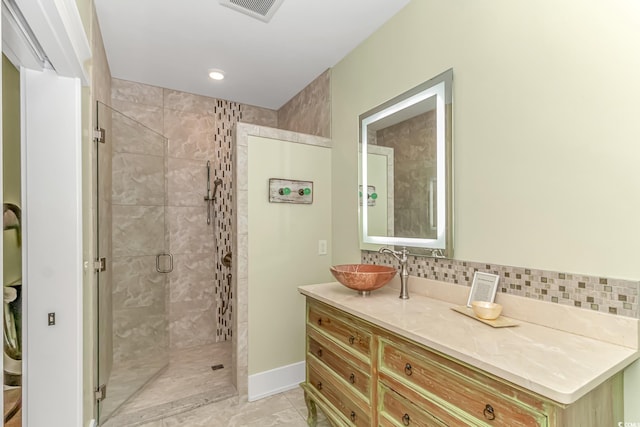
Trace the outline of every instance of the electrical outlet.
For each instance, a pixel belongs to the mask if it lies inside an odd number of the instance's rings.
[[[327,253],[327,241],[325,240],[319,240],[318,243],[318,255],[326,255]]]

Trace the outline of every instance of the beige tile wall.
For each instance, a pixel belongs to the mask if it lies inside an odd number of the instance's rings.
[[[331,137],[331,123],[330,90],[331,72],[330,69],[324,72],[300,92],[278,110],[278,128],[307,134],[329,138]]]
[[[117,79],[113,79],[112,102],[115,109],[168,138],[167,159],[165,164],[167,192],[166,222],[171,252],[174,258],[174,271],[169,274],[168,299],[170,323],[169,330],[171,348],[184,348],[232,338],[233,331],[231,320],[233,309],[233,296],[230,292],[227,276],[231,271],[220,263],[224,255],[231,251],[232,213],[231,205],[232,175],[231,149],[233,125],[240,120],[273,127],[277,126],[277,113],[272,110]],[[114,164],[147,170],[152,178],[159,170],[158,162],[143,162],[133,153],[144,153],[155,148],[147,146],[149,142],[137,140],[127,156],[114,156]],[[222,182],[212,208],[212,224],[207,226],[207,211],[204,199],[206,192],[206,162],[211,161],[211,190],[215,179],[220,178]],[[154,185],[151,179],[135,185],[142,189]],[[132,182],[125,172],[116,180]]]

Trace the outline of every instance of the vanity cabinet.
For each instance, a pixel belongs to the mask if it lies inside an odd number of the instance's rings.
[[[314,426],[316,422],[316,407],[320,407],[334,426],[383,426],[387,427],[416,426],[420,427],[443,426],[548,427],[562,427],[614,425],[622,416],[621,395],[622,379],[619,373],[571,405],[563,405],[494,376],[352,315],[308,297],[307,301],[306,380],[302,385],[309,410],[309,425]]]

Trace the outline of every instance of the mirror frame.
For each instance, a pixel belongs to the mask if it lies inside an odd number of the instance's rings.
[[[360,162],[359,185],[367,189],[367,126],[390,115],[398,112],[432,96],[436,96],[436,161],[437,213],[436,238],[417,238],[368,235],[367,203],[359,203],[359,211],[361,248],[367,249],[366,244],[403,246],[409,248],[411,254],[451,258],[453,254],[453,177],[452,168],[453,90],[453,69],[449,69],[435,77],[360,115],[359,122]]]

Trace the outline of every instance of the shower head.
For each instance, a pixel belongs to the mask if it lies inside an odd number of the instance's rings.
[[[218,178],[216,180],[215,178],[213,185],[214,183],[214,188],[212,194],[212,196],[214,199],[217,191],[218,186],[222,184],[222,179]]]

